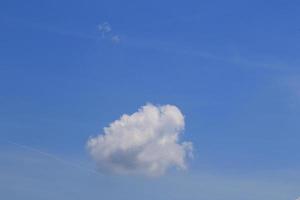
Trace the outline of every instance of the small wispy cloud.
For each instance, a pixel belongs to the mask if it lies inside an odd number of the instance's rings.
[[[180,110],[175,106],[171,105],[157,106],[151,104],[147,104],[131,115],[124,114],[120,119],[113,122],[108,127],[104,128],[104,133],[89,139],[87,143],[87,147],[90,154],[97,164],[99,170],[118,174],[156,176],[162,175],[171,167],[175,167],[179,169],[186,169],[186,161],[188,157],[192,156],[192,142],[179,142],[179,138],[185,126],[184,117]]]
[[[113,32],[111,25],[107,22],[103,22],[105,23],[102,23],[98,25],[98,29],[101,35],[102,39],[106,39],[110,40],[113,44],[119,44],[121,40],[119,35],[118,35],[114,33]]]
[[[70,29],[65,27],[46,24],[47,23],[29,21],[19,18],[5,18],[4,21],[11,24],[11,25],[23,27],[40,31],[51,33],[58,35],[87,40],[99,40],[99,34],[100,32],[100,37],[105,40],[107,40],[113,43],[114,44],[118,44],[122,41],[120,35],[113,32],[112,27],[108,22],[105,22],[97,25],[97,27],[95,31],[96,33],[89,32],[85,31],[85,32],[79,30],[75,28]]]
[[[115,35],[111,37],[111,41],[115,44],[118,44],[121,40],[119,36],[117,35]]]
[[[54,154],[46,152],[37,148],[36,148],[29,146],[21,144],[16,143],[11,141],[5,141],[8,143],[15,146],[20,148],[24,150],[31,151],[39,154],[43,156],[57,161],[64,164],[71,166],[71,167],[79,169],[85,171],[95,174],[99,173],[98,172],[92,169],[90,169],[81,165],[81,164],[69,161]]]
[[[111,28],[110,24],[106,22],[103,23],[98,25],[98,29],[102,35],[103,38],[106,36],[104,35],[108,33],[111,32],[112,29]]]

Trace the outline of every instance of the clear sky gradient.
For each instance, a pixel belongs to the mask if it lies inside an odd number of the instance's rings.
[[[220,1],[145,1],[99,0],[95,1],[35,0],[21,1],[13,0],[5,1],[0,2],[0,169],[0,198],[14,200],[21,199],[40,200],[65,199],[160,199],[251,200],[295,200],[300,194],[300,56],[300,2],[295,0],[287,1],[236,0]],[[189,162],[189,170],[182,172],[171,172],[164,177],[149,180],[141,177],[113,176],[93,173],[94,166],[88,157],[85,146],[89,137],[101,133],[103,128],[125,113],[132,113],[148,102],[159,105],[170,104],[176,105],[184,113],[186,125],[183,139],[194,142],[194,159]],[[112,29],[111,33],[121,39],[117,42],[111,40],[110,36],[103,37],[96,26],[108,21]],[[39,153],[35,149],[55,155],[59,159]],[[22,148],[21,144],[31,148]]]

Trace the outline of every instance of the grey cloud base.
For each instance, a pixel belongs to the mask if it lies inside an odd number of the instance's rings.
[[[124,114],[120,119],[113,122],[108,127],[104,128],[104,133],[89,139],[87,143],[87,148],[91,156],[95,161],[99,170],[119,174],[133,174],[151,176],[158,176],[162,175],[171,167],[175,167],[179,169],[186,169],[186,161],[188,157],[192,155],[192,142],[179,142],[179,137],[183,132],[185,124],[183,115],[179,109],[175,106],[170,105],[158,106],[147,104],[131,115]]]

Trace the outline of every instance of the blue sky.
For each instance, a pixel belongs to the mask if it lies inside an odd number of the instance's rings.
[[[0,1],[0,104],[0,150],[0,193],[7,199],[84,199],[88,198],[125,199],[247,199],[270,199],[274,200],[295,199],[300,195],[299,117],[300,111],[300,75],[299,64],[300,40],[299,15],[300,3],[296,1],[164,1],[63,1],[18,1]],[[94,166],[87,153],[85,146],[89,137],[101,133],[103,128],[125,113],[132,113],[148,102],[158,105],[170,104],[178,106],[185,116],[185,132],[182,139],[192,141],[194,146],[194,159],[189,162],[189,169],[184,172],[171,172],[161,178],[148,180],[144,178],[89,173]],[[109,37],[102,38],[97,26],[105,22],[109,23],[113,34],[120,37],[120,43],[113,43]],[[31,149],[12,144],[8,141],[34,148],[68,161],[64,162],[39,153]],[[80,163],[80,169],[69,163]]]

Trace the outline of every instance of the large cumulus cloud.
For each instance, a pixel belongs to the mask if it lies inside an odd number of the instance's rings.
[[[180,142],[179,137],[183,131],[185,126],[184,117],[180,110],[175,106],[171,105],[157,106],[151,104],[147,104],[131,115],[124,114],[120,119],[111,123],[108,127],[104,128],[104,133],[89,139],[87,143],[88,150],[100,170],[120,174],[138,174],[152,176],[158,176],[164,174],[168,168],[173,167],[180,169],[186,169],[186,161],[192,152],[192,142]]]

